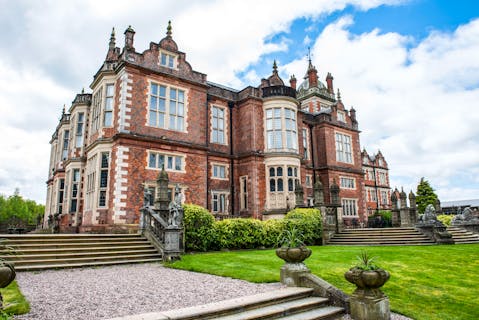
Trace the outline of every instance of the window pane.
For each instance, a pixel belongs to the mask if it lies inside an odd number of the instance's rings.
[[[162,169],[164,165],[165,161],[164,158],[166,157],[163,155],[158,155],[158,168]]]
[[[107,111],[109,112],[105,112],[104,117],[104,126],[111,126],[112,124],[112,117],[113,115],[111,111]]]
[[[152,82],[151,87],[151,93],[154,95],[158,95],[158,86],[157,84],[153,84]]]
[[[156,168],[156,163],[157,155],[153,153],[150,153],[149,156],[149,167],[152,168]]]
[[[107,187],[108,177],[108,171],[106,170],[101,170],[100,177],[100,187],[103,188]]]
[[[160,86],[159,95],[161,97],[166,97],[166,87],[164,86]]]
[[[106,98],[105,103],[105,110],[107,110],[108,111],[113,109],[113,98],[109,97],[111,98]]]
[[[150,96],[150,110],[155,110],[157,109],[158,99],[158,98],[154,96]]]
[[[293,179],[288,179],[288,191],[294,191],[293,183]]]
[[[167,164],[167,168],[169,169],[173,169],[173,158],[172,156],[168,156],[167,159],[168,163]]]
[[[175,100],[176,100],[177,96],[177,90],[172,88],[170,88],[170,99]]]
[[[283,179],[279,178],[278,181],[278,186],[277,190],[278,189],[277,191],[282,192],[283,190]]]
[[[184,91],[180,90],[178,90],[178,101],[183,103],[184,101]]]
[[[182,168],[182,157],[178,156],[176,156],[175,159],[175,170],[176,170],[180,171]]]
[[[157,124],[157,113],[154,111],[150,111],[149,116],[149,125],[154,126],[158,125]]]
[[[269,171],[269,173],[270,177],[274,177],[275,175],[275,169],[274,168],[270,168]]]
[[[283,174],[283,168],[281,167],[277,167],[277,174],[278,176],[282,176]]]
[[[270,179],[270,190],[271,192],[275,192],[276,191],[275,188],[275,181],[274,179]]]

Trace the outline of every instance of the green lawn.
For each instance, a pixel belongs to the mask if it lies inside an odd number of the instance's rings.
[[[321,246],[311,247],[313,254],[305,263],[313,273],[350,294],[355,287],[344,279],[344,273],[355,263],[356,257],[362,250],[366,250],[373,256],[377,257],[376,263],[390,272],[391,278],[382,289],[389,297],[392,310],[418,320],[444,320],[461,319],[466,320],[479,319],[479,245],[429,246],[392,246],[370,247],[334,246]],[[275,254],[274,250],[257,250],[255,251],[242,251],[220,252],[184,255],[181,260],[169,265],[176,268],[242,279],[253,282],[279,282],[279,270],[283,262]]]
[[[7,287],[0,289],[3,299],[3,308],[4,306],[3,314],[0,314],[0,319],[9,319],[4,314],[24,314],[30,312],[30,307],[28,302],[23,295],[18,287],[17,283],[18,282],[14,281],[7,286]]]

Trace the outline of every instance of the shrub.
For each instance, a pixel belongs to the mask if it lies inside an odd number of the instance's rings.
[[[308,245],[320,244],[322,239],[322,220],[320,211],[318,209],[308,208],[296,208],[287,213],[284,219],[284,228],[290,229],[295,227],[303,236],[303,242]]]
[[[214,230],[216,234],[217,244],[220,248],[235,249],[244,249],[257,248],[263,245],[263,222],[255,219],[250,219],[238,218],[236,219],[225,219],[221,221],[217,221],[214,225]]]
[[[447,226],[450,226],[453,218],[454,218],[454,215],[448,215],[442,214],[437,216],[437,219],[443,223]]]
[[[208,210],[200,206],[191,204],[183,204],[184,214],[185,240],[185,246],[187,250],[200,251],[206,251],[211,249],[212,245],[216,242],[214,228],[213,228],[215,221],[214,217],[210,214]]]
[[[278,246],[278,240],[283,232],[285,228],[285,219],[270,219],[262,222],[263,227],[263,231],[262,246],[271,248]]]

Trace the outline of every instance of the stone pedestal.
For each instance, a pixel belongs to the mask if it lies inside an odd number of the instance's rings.
[[[411,226],[410,219],[410,215],[409,208],[405,207],[400,209],[400,226],[403,227],[409,227]]]
[[[350,313],[351,317],[355,320],[390,320],[390,310],[389,301],[388,297],[383,295],[378,297],[370,296],[364,294],[359,292],[354,292],[350,297]]]
[[[395,227],[399,227],[401,226],[401,222],[399,210],[392,210],[392,226]]]
[[[300,285],[300,277],[311,272],[304,263],[286,263],[281,267],[280,274],[281,283],[287,286],[294,287]]]

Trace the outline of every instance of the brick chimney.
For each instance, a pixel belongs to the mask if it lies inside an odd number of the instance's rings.
[[[135,32],[130,25],[125,31],[124,33],[125,37],[125,49],[128,50],[134,51],[135,50],[133,45],[134,43],[134,36]]]
[[[318,85],[318,77],[316,68],[312,65],[311,60],[309,60],[309,64],[307,74],[309,83],[309,87],[317,87]]]
[[[328,72],[326,79],[327,87],[328,91],[330,94],[334,94],[333,83],[333,79],[334,79],[330,72]]]
[[[290,87],[296,90],[297,80],[294,75],[295,74],[293,74],[290,79]]]

